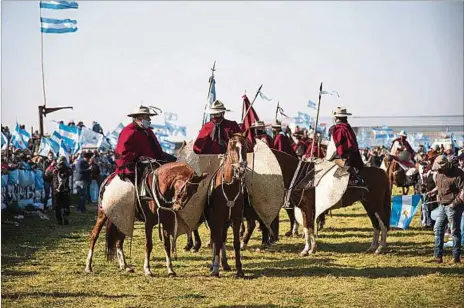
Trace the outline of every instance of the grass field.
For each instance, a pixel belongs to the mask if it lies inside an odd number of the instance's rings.
[[[303,240],[295,238],[281,238],[280,242],[265,251],[255,251],[259,246],[259,234],[255,233],[248,250],[242,254],[246,280],[234,279],[234,259],[230,244],[228,250],[232,272],[221,271],[221,279],[209,277],[208,263],[210,259],[209,249],[204,248],[198,253],[185,253],[179,249],[179,259],[173,264],[178,277],[168,279],[164,261],[164,253],[155,231],[152,267],[155,278],[147,278],[143,274],[144,237],[142,224],[137,223],[132,246],[132,256],[127,262],[135,267],[135,273],[120,272],[116,262],[108,263],[104,257],[104,232],[97,243],[92,274],[84,274],[85,259],[88,251],[89,235],[95,219],[95,211],[91,210],[86,214],[76,214],[73,208],[70,226],[56,226],[53,215],[49,212],[50,222],[27,216],[19,228],[11,224],[2,223],[2,307],[11,307],[244,307],[464,307],[464,266],[442,265],[424,263],[432,254],[433,232],[419,228],[418,216],[413,221],[412,228],[406,231],[392,230],[388,236],[389,252],[384,255],[363,254],[370,244],[372,232],[370,222],[361,206],[356,205],[333,212],[319,238],[319,253],[309,257],[300,257],[299,253],[303,247]],[[281,234],[288,230],[288,218],[282,211]],[[178,247],[182,248],[185,243],[185,235],[179,241]],[[208,231],[203,226],[201,230],[204,240]],[[446,250],[446,262],[451,260],[450,251]],[[125,252],[129,256],[129,244]]]

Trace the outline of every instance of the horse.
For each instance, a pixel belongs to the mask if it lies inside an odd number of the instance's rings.
[[[390,184],[386,174],[382,169],[375,167],[363,167],[360,171],[367,185],[368,191],[363,188],[349,186],[339,202],[332,209],[336,208],[347,207],[358,201],[361,202],[371,221],[374,230],[372,243],[367,252],[372,252],[381,253],[385,250],[391,212],[391,193]],[[297,206],[296,211],[296,216],[301,213],[305,238],[305,246],[300,255],[305,256],[316,252],[317,246],[314,233],[315,225],[315,196],[316,190],[313,186],[308,184],[312,179],[308,178],[300,182],[292,189],[290,197],[291,202]],[[282,163],[289,170],[294,172],[297,168],[298,160],[288,155]],[[379,234],[381,234],[381,243],[379,247]]]
[[[163,232],[163,239],[166,258],[166,263],[169,277],[177,276],[172,267],[171,254],[171,244],[169,239],[172,234],[173,238],[173,246],[176,240],[174,237],[177,230],[175,230],[176,212],[183,208],[197,190],[199,185],[207,176],[208,174],[196,175],[194,171],[188,164],[181,162],[172,162],[146,172],[143,178],[148,188],[151,199],[147,200],[139,200],[139,207],[136,207],[136,219],[145,223],[145,227],[146,249],[144,263],[144,273],[148,276],[152,276],[149,261],[153,246],[152,237],[153,227],[157,224],[162,224]],[[106,255],[108,260],[113,260],[116,253],[121,270],[125,270],[133,273],[133,269],[128,266],[125,260],[123,247],[125,236],[107,217],[101,207],[102,195],[104,196],[104,188],[107,184],[105,179],[106,185],[102,185],[100,195],[97,220],[94,227],[91,235],[90,244],[86,265],[85,272],[92,273],[92,260],[94,248],[102,228],[106,224]],[[159,231],[161,241],[161,228]],[[118,176],[113,174],[111,177]]]
[[[240,257],[240,240],[239,235],[241,223],[243,219],[245,188],[245,175],[247,164],[246,156],[247,154],[247,145],[244,133],[230,135],[224,162],[217,171],[211,182],[212,190],[209,199],[209,203],[205,211],[206,219],[211,232],[211,237],[213,252],[212,270],[211,275],[214,277],[219,277],[219,256],[221,249],[223,259],[226,259],[225,250],[225,244],[228,228],[232,225],[233,235],[233,245],[235,253],[236,269],[236,278],[243,278],[244,274]]]
[[[418,186],[420,182],[417,180],[412,183],[408,181],[406,173],[399,163],[394,159],[390,162],[387,156],[384,159],[384,169],[386,173],[389,180],[390,186],[390,190],[392,190],[394,185],[402,188],[402,195],[409,195],[409,189],[412,185],[416,194],[419,190]]]

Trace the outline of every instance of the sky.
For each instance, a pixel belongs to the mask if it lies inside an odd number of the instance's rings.
[[[340,98],[324,96],[321,103],[321,116],[329,116],[334,107],[343,106],[356,116],[441,115],[464,114],[464,81],[463,2],[370,2],[364,1],[294,2],[189,2],[78,1],[79,9],[59,12],[63,17],[77,19],[79,30],[71,34],[45,34],[43,44],[47,107],[73,106],[74,110],[51,113],[44,120],[45,132],[52,132],[57,125],[52,120],[81,120],[89,126],[93,120],[100,122],[105,132],[130,120],[126,115],[141,104],[156,106],[167,112],[177,112],[180,123],[187,126],[189,138],[195,137],[199,131],[208,90],[208,80],[212,63],[216,61],[216,96],[232,111],[226,117],[239,121],[242,105],[241,97],[245,92],[252,99],[261,83],[263,93],[274,100],[268,102],[258,98],[254,107],[262,119],[274,119],[277,100],[288,115],[295,115],[298,111],[316,114],[306,106],[308,100],[317,101],[319,84],[323,81],[325,90],[339,92]],[[13,127],[17,122],[38,128],[38,105],[43,104],[41,69],[39,1],[1,1],[1,75],[1,123]],[[152,122],[160,122],[163,118],[159,117]]]

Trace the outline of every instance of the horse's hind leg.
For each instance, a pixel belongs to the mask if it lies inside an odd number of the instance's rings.
[[[379,213],[375,213],[376,217],[378,220],[380,226],[381,234],[381,240],[380,245],[375,251],[376,254],[380,254],[386,251],[386,242],[388,231],[387,227],[385,225],[378,214]]]
[[[119,237],[116,243],[116,247],[117,257],[120,265],[120,269],[122,270],[126,270],[128,272],[133,272],[134,270],[132,268],[128,267],[126,261],[124,253],[123,247],[125,236],[122,232],[118,231],[119,233]]]
[[[223,234],[223,239],[222,237],[223,244],[221,248],[221,264],[224,271],[230,271],[231,269],[230,264],[229,266],[226,252],[226,247],[227,233],[229,226],[229,225],[227,222],[224,227]]]
[[[289,218],[290,224],[290,230],[287,232],[285,234],[286,237],[291,237],[293,233],[295,225],[295,218],[294,209],[292,208],[285,208],[286,211]]]
[[[92,264],[93,252],[95,244],[98,238],[102,228],[104,225],[107,219],[106,215],[101,211],[99,209],[98,213],[98,217],[95,225],[92,231],[91,239],[90,242],[90,246],[87,259],[86,264],[85,272],[90,273],[93,271],[92,268]]]
[[[246,218],[246,222],[247,226],[245,235],[241,244],[241,249],[244,250],[245,250],[247,246],[253,232],[256,227],[256,224],[254,219]]]
[[[201,247],[201,239],[199,233],[198,228],[193,231],[194,237],[194,243],[195,243],[193,247],[193,252],[198,252]]]
[[[240,236],[239,234],[241,219],[240,220],[236,220],[234,221],[232,226],[234,239],[233,240],[233,245],[235,253],[236,269],[237,270],[236,275],[237,278],[243,278],[244,276],[241,260],[240,248]]]
[[[187,235],[187,242],[184,248],[183,248],[186,252],[191,250],[193,246],[193,243],[192,232],[188,232]]]
[[[174,273],[171,257],[171,247],[170,238],[168,233],[165,229],[164,232],[164,238],[163,243],[164,241],[164,247],[166,259],[166,265],[168,272],[168,276],[171,277],[175,277],[176,275],[175,271]]]
[[[367,203],[362,202],[363,205],[370,219],[374,229],[373,236],[373,240],[370,246],[367,250],[366,253],[373,252],[377,249],[379,245],[379,241],[380,229],[379,222],[377,219],[376,214],[378,213],[372,213],[371,209]]]

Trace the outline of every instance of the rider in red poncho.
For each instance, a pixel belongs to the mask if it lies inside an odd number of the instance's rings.
[[[415,153],[411,146],[407,140],[407,134],[405,131],[401,131],[399,135],[399,137],[394,140],[390,149],[390,154],[393,155],[398,156],[399,152],[405,151],[409,152],[411,161],[414,162],[414,159]],[[394,148],[397,149],[395,153],[392,152]]]
[[[282,126],[280,122],[276,120],[272,127],[274,135],[274,144],[273,148],[280,151],[288,154],[296,158],[297,158],[297,156],[294,150],[293,151],[292,143],[289,139],[289,138],[282,130]]]
[[[260,140],[264,142],[268,145],[269,148],[273,148],[273,141],[272,137],[267,134],[265,130],[265,125],[264,121],[257,121],[250,126],[251,129],[255,129],[255,138]]]
[[[352,114],[347,112],[345,108],[338,107],[333,113],[335,120],[335,125],[330,128],[329,133],[335,145],[336,150],[332,157],[328,157],[328,161],[333,161],[339,165],[347,167],[351,175],[350,178],[350,185],[357,186],[365,186],[364,180],[360,176],[360,170],[364,165],[360,153],[355,133],[348,122],[347,117]]]
[[[228,120],[224,118],[224,114],[227,110],[222,102],[218,100],[216,100],[207,111],[212,117],[211,121],[204,124],[200,131],[198,136],[194,143],[193,149],[196,154],[225,154],[227,151],[227,147],[229,139],[229,134],[241,133],[242,132],[237,122]]]
[[[294,151],[299,158],[302,158],[306,152],[309,144],[308,143],[308,139],[304,138],[304,132],[297,126],[294,131],[293,135],[297,141],[297,142],[292,145],[292,147]]]
[[[119,136],[115,152],[116,174],[123,175],[128,178],[133,182],[135,181],[135,165],[140,157],[147,157],[164,162],[169,161],[174,161],[175,157],[163,152],[161,147],[157,139],[150,126],[151,122],[150,117],[158,114],[157,113],[144,106],[140,106],[137,110],[130,114],[128,116],[133,118],[133,122],[123,128]]]

